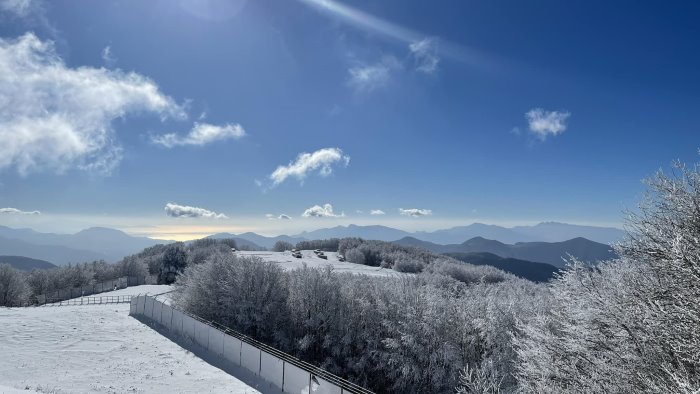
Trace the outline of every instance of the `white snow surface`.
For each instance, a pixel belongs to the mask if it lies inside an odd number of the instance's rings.
[[[256,393],[260,392],[189,352],[148,326],[129,316],[129,304],[20,308],[0,308],[0,393],[32,392],[62,394],[67,393]]]
[[[336,252],[325,252],[324,254],[328,257],[327,260],[319,258],[312,250],[301,250],[302,258],[294,258],[289,251],[283,252],[239,251],[234,253],[243,256],[258,256],[264,260],[277,263],[285,269],[290,270],[300,268],[305,264],[309,267],[324,267],[329,266],[333,267],[334,272],[345,273],[362,274],[376,276],[392,276],[409,275],[411,274],[400,273],[391,269],[375,267],[347,262],[339,262]]]
[[[102,293],[96,294],[93,296],[97,297],[101,296],[105,296],[146,295],[157,295],[167,293],[173,290],[173,286],[169,285],[139,285]]]
[[[0,384],[0,394],[29,394],[40,393],[38,392],[33,390],[29,390],[19,389],[7,386]]]

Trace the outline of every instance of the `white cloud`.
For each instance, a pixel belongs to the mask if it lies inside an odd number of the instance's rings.
[[[430,75],[436,71],[440,59],[438,55],[437,40],[433,38],[424,38],[424,39],[410,43],[409,48],[416,62],[416,70]]]
[[[16,39],[0,39],[0,125],[0,170],[13,167],[22,175],[45,170],[60,173],[72,168],[77,168],[109,174],[121,160],[122,153],[111,126],[112,121],[132,113],[150,112],[158,114],[162,119],[167,117],[186,118],[184,110],[169,97],[161,93],[157,85],[149,79],[138,74],[100,68],[85,67],[69,68],[56,53],[52,41],[42,41],[30,32]]]
[[[210,143],[230,139],[239,139],[246,135],[245,131],[241,125],[237,124],[226,124],[221,126],[205,123],[199,123],[195,122],[194,126],[187,135],[183,136],[171,133],[151,137],[153,143],[169,148],[188,145],[201,146]]]
[[[202,218],[225,219],[229,219],[226,215],[214,212],[203,208],[188,206],[184,206],[173,203],[167,203],[164,209],[167,216],[179,218]]]
[[[528,120],[530,132],[536,135],[539,139],[544,140],[550,135],[555,136],[562,133],[566,130],[567,126],[566,122],[570,115],[570,112],[546,111],[540,108],[536,108],[529,111],[525,114],[526,119]]]
[[[8,214],[29,215],[38,215],[41,213],[38,211],[23,211],[15,208],[11,208],[7,207],[9,208],[0,208],[0,214]]]
[[[375,210],[371,210],[370,214],[373,215],[385,215],[385,212],[381,210],[377,209]]]
[[[302,215],[302,217],[341,217],[345,216],[343,213],[339,214],[334,213],[332,205],[327,203],[322,206],[316,205],[306,209]]]
[[[266,218],[269,220],[289,220],[293,219],[288,215],[284,214],[277,215],[279,216],[272,214],[266,214]]]
[[[108,66],[112,66],[116,63],[116,59],[113,54],[110,46],[107,46],[103,49],[102,54],[102,58],[104,63]]]
[[[324,176],[329,176],[332,172],[332,165],[339,163],[345,166],[349,165],[350,157],[343,154],[342,150],[338,148],[324,148],[311,153],[302,153],[298,155],[295,161],[291,162],[286,166],[279,166],[269,177],[273,182],[273,186],[280,184],[290,177],[294,177],[303,182],[308,173],[318,170],[319,175]]]
[[[427,216],[432,215],[432,210],[428,209],[418,209],[414,208],[408,209],[399,208],[400,215],[415,217]]]
[[[33,0],[0,0],[0,11],[11,13],[19,17],[26,17],[39,7],[37,1]]]
[[[348,82],[349,85],[358,92],[371,92],[378,88],[385,86],[389,80],[393,71],[402,68],[400,63],[394,56],[384,56],[380,62],[372,65],[365,65],[353,67],[348,70],[350,76]]]

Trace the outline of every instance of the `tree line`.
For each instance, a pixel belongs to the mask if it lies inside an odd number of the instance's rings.
[[[75,288],[86,287],[99,283],[123,277],[150,277],[158,284],[169,283],[169,273],[177,274],[182,272],[186,266],[202,263],[215,252],[231,253],[231,248],[237,247],[234,239],[210,239],[206,238],[187,243],[160,244],[145,249],[138,253],[124,258],[119,262],[112,264],[101,261],[71,264],[50,269],[36,269],[29,272],[20,271],[7,264],[0,264],[0,306],[17,306],[37,303],[37,295],[46,295]]]

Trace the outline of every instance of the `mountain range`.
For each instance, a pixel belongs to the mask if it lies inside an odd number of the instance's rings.
[[[354,237],[385,241],[393,241],[409,236],[418,239],[439,244],[450,244],[459,243],[475,237],[481,237],[511,244],[519,242],[559,242],[568,240],[573,238],[582,237],[596,242],[608,244],[623,240],[624,231],[616,228],[575,225],[556,222],[543,222],[532,226],[505,227],[478,223],[429,232],[424,231],[410,232],[379,225],[363,226],[352,225],[321,229],[302,233],[293,236],[294,238],[315,239]]]
[[[264,248],[271,249],[277,241],[283,241],[288,242],[294,245],[301,241],[307,240],[306,238],[298,237],[293,237],[285,235],[276,236],[272,237],[268,237],[251,232],[239,234],[227,233],[220,233],[214,234],[206,238],[222,239],[229,238],[235,239],[239,247],[247,247],[253,249],[259,249]]]
[[[561,242],[520,242],[513,244],[506,244],[499,241],[486,239],[482,237],[475,237],[460,244],[454,244],[442,245],[420,240],[412,237],[406,237],[393,242],[400,245],[420,247],[436,253],[450,254],[455,253],[490,253],[505,258],[511,258],[533,262],[550,264],[560,269],[566,265],[565,259],[570,255],[583,262],[592,263],[613,258],[617,256],[609,245],[596,242],[580,237]]]
[[[523,278],[536,282],[545,282],[550,280],[560,269],[550,264],[534,262],[512,258],[506,258],[490,253],[484,252],[482,253],[445,253],[446,255],[474,265],[489,265]]]
[[[0,254],[4,255],[21,256],[47,261],[57,265],[98,260],[104,260],[108,262],[115,262],[127,255],[136,253],[148,247],[165,242],[144,237],[135,237],[118,230],[98,227],[89,228],[74,234],[41,233],[30,229],[15,229],[0,225]]]
[[[241,247],[253,249],[272,248],[277,241],[285,241],[294,244],[304,240],[351,237],[380,240],[390,242],[410,237],[418,241],[427,242],[428,249],[438,249],[450,252],[466,252],[463,249],[451,247],[477,237],[494,240],[506,244],[515,244],[523,242],[560,242],[579,237],[606,244],[618,241],[623,237],[623,231],[614,228],[583,226],[552,222],[546,222],[531,226],[504,227],[478,223],[429,232],[409,232],[381,225],[363,226],[353,225],[325,228],[293,235],[265,236],[250,232],[240,234],[222,233],[211,235],[212,238],[235,238]],[[16,229],[0,225],[0,255],[22,256],[46,261],[59,265],[70,263],[100,260],[115,262],[127,255],[133,254],[156,244],[171,242],[132,236],[118,230],[99,227],[88,228],[75,234],[65,234],[43,233],[28,229]],[[494,252],[490,249],[470,249],[467,252]],[[505,255],[503,251],[494,254],[504,257],[521,258],[514,255]],[[551,255],[548,261],[526,258],[525,260],[544,262],[552,261]]]

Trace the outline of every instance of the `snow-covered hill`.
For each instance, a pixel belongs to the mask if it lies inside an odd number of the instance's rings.
[[[309,267],[319,267],[332,266],[335,272],[342,273],[347,272],[347,273],[371,275],[376,276],[387,276],[408,275],[389,269],[345,262],[339,262],[336,252],[326,252],[327,260],[319,258],[310,250],[301,251],[302,258],[296,258],[291,255],[291,252],[263,252],[241,251],[236,253],[243,256],[258,256],[264,260],[277,263],[285,269],[289,270],[293,269],[300,268],[305,264]]]

